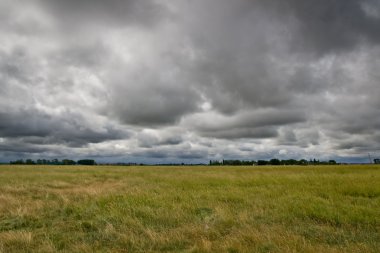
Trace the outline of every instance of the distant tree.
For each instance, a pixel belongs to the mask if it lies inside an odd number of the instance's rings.
[[[82,159],[84,160],[79,160],[78,159],[77,164],[82,165],[96,165],[96,164],[95,160],[87,159]]]
[[[62,162],[63,165],[74,165],[77,163],[73,160],[67,159],[63,159]]]
[[[25,162],[25,164],[32,165],[36,163],[31,159],[27,159]]]
[[[334,165],[338,163],[334,160],[329,160],[329,162],[327,162],[331,165]]]
[[[281,164],[280,160],[276,159],[272,159],[268,162],[272,165],[280,165]]]
[[[25,164],[23,160],[21,159],[14,161],[10,161],[10,164]]]
[[[299,160],[298,165],[307,165],[308,163],[308,161],[304,159],[300,159],[302,160]]]
[[[298,164],[298,161],[294,159],[291,159],[287,160],[282,160],[281,163],[283,165],[294,165]]]
[[[241,161],[241,164],[244,165],[251,165],[255,164],[255,161]]]
[[[257,163],[257,165],[267,165],[270,163],[268,161],[264,160],[258,160]]]
[[[242,165],[242,161],[238,160],[223,160],[223,165],[234,166]]]
[[[223,164],[223,163],[217,160],[210,160],[209,165],[213,166],[218,165],[218,166]],[[223,161],[224,163],[224,160]]]
[[[218,165],[231,166],[248,165],[252,165],[256,163],[255,161],[251,161],[237,160],[222,160],[221,162],[217,160],[210,160],[209,163],[209,165]]]

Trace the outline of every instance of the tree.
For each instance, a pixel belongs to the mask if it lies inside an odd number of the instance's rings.
[[[82,159],[84,160],[79,160],[78,159],[77,164],[82,165],[96,165],[96,164],[95,160],[89,159]]]
[[[214,164],[214,166],[216,165],[220,166],[218,165],[222,165],[222,163],[217,160],[210,160],[209,165],[213,166]]]
[[[257,165],[268,165],[268,161],[262,160],[258,160]]]
[[[73,160],[65,159],[63,161],[62,159],[62,164],[65,165],[74,165],[77,163]]]
[[[308,161],[304,159],[301,159],[298,164],[301,165],[307,165],[308,163]]]
[[[279,159],[271,159],[269,163],[272,165],[280,165],[281,163]]]
[[[9,164],[24,164],[24,161],[21,159],[18,160],[9,162],[11,163]]]
[[[27,159],[25,162],[25,164],[32,165],[36,163],[31,159]]]

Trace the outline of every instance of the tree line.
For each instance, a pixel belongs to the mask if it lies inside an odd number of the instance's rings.
[[[274,158],[269,160],[259,160],[255,161],[253,160],[249,161],[245,160],[227,160],[223,159],[222,161],[216,160],[210,160],[208,165],[217,166],[235,166],[270,165],[334,165],[338,163],[334,160],[325,161],[321,161],[314,159],[309,161],[304,159],[299,160],[291,159],[285,160],[281,160]],[[91,159],[84,159],[76,161],[69,159],[65,159],[61,160],[55,159],[50,160],[46,159],[39,159],[35,160],[29,159],[24,160],[22,159],[18,159],[20,160],[10,161],[10,164],[33,165],[97,165],[96,161]],[[111,163],[110,165],[143,165],[145,164],[127,163],[117,163],[115,164]],[[180,164],[156,164],[159,165],[189,165],[182,163]],[[191,164],[194,165],[204,165],[202,164]]]
[[[311,159],[308,161],[304,159],[298,160],[295,159],[281,160],[274,158],[273,159],[267,160],[248,161],[242,160],[221,160],[223,161],[215,160],[211,160],[209,161],[209,165],[216,166],[229,166],[250,165],[300,165],[334,165],[338,163],[334,160],[324,161],[320,161],[315,159],[311,160]]]
[[[22,159],[18,159],[20,160],[10,161],[10,164],[14,164],[33,165],[96,165],[96,161],[91,159],[84,159],[76,161],[68,159],[59,160],[57,159],[47,160],[49,159],[37,159],[36,161],[31,159],[26,159],[25,161]]]

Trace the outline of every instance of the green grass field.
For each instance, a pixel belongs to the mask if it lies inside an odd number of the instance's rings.
[[[251,167],[170,167],[54,166],[18,166],[2,165],[0,169],[0,252],[197,252],[380,252],[380,165],[359,166]]]

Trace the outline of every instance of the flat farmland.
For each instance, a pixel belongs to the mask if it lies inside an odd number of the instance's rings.
[[[0,170],[0,252],[198,252],[380,252],[380,165],[301,166],[220,167],[204,166],[136,166],[29,166],[1,165]]]

